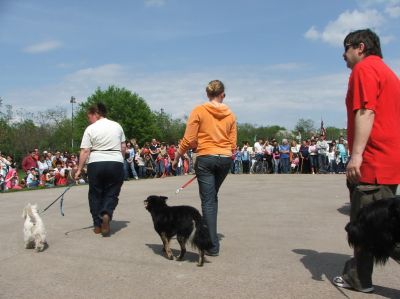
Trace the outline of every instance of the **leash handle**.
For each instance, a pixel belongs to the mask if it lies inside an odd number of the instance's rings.
[[[196,175],[188,181],[186,183],[176,190],[176,194],[177,194],[186,187],[194,181],[197,177]]]

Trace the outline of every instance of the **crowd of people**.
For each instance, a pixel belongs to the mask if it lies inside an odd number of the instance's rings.
[[[12,156],[0,154],[0,187],[2,191],[9,190],[20,190],[26,188],[65,186],[73,183],[80,184],[85,183],[85,178],[75,181],[73,178],[73,174],[76,170],[78,159],[75,154],[70,154],[67,152],[62,153],[58,151],[54,153],[46,151],[41,152],[40,154],[39,149],[34,149],[27,154],[23,159],[21,165],[23,177],[19,177],[19,172],[16,164]]]
[[[346,140],[342,136],[337,140],[327,141],[325,135],[321,134],[319,137],[313,136],[311,138],[304,140],[299,144],[295,140],[289,141],[284,138],[280,144],[274,139],[270,140],[259,139],[252,148],[247,141],[242,148],[238,147],[233,157],[231,173],[236,174],[241,173],[272,173],[276,174],[281,173],[285,174],[292,173],[303,173],[307,174],[328,173],[345,173],[345,167],[349,157]]]
[[[284,138],[280,144],[274,139],[268,140],[259,139],[252,148],[247,141],[242,147],[238,147],[232,158],[232,164],[231,173],[236,174],[242,173],[247,174],[251,173],[344,173],[348,155],[347,143],[342,136],[337,142],[334,140],[329,142],[325,140],[326,136],[322,135],[318,138],[313,136],[309,139],[303,141],[299,145],[294,139],[290,143]],[[21,165],[24,177],[19,177],[17,167],[11,155],[4,155],[0,153],[0,190],[19,190],[26,188],[64,186],[72,184],[84,184],[88,181],[84,170],[80,179],[75,181],[74,176],[77,169],[79,156],[77,154],[57,151],[53,152],[47,151],[40,152],[39,149],[33,149],[23,159]],[[137,144],[136,139],[126,141],[126,153],[124,159],[124,174],[125,180],[151,178],[164,178],[168,176],[185,175],[194,173],[194,165],[196,154],[192,149],[179,159],[176,170],[171,168],[179,144],[169,144],[152,139],[151,142],[147,142],[141,147]],[[258,164],[263,166],[261,172],[259,170]]]

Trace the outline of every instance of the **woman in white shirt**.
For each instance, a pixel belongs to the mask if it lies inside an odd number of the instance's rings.
[[[89,205],[93,220],[94,230],[96,234],[102,233],[103,237],[109,235],[110,231],[110,226],[109,224],[112,219],[113,213],[118,203],[118,198],[124,179],[124,159],[126,147],[125,142],[126,139],[122,127],[117,123],[106,118],[106,106],[100,102],[89,107],[87,113],[88,119],[91,124],[86,129],[82,138],[79,165],[74,178],[78,179],[87,159],[89,159],[87,168],[89,184]]]

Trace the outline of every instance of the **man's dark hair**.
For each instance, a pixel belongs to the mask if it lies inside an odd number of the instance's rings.
[[[107,111],[106,107],[103,103],[99,102],[99,103],[94,104],[88,108],[87,112],[90,114],[96,114],[96,113],[103,117],[106,117],[107,113]]]
[[[353,31],[346,36],[344,40],[344,47],[350,45],[354,48],[358,47],[361,42],[366,46],[364,52],[366,56],[372,55],[376,55],[383,58],[380,44],[380,40],[377,34],[372,31],[373,30],[367,29],[363,29],[361,30]]]

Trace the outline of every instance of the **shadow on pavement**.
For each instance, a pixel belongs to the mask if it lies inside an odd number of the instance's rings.
[[[341,275],[345,262],[351,257],[348,255],[325,252],[318,252],[314,250],[306,249],[294,249],[293,252],[304,256],[299,260],[304,264],[305,268],[309,270],[312,276],[312,279],[319,281],[324,281],[323,276],[325,276],[331,283],[334,276]],[[375,290],[374,294],[384,297],[392,299],[396,299],[400,298],[400,290],[395,289],[382,286],[374,285]]]
[[[395,289],[381,286],[374,285],[375,290],[374,294],[384,297],[392,299],[396,299],[400,298],[400,290]]]
[[[299,260],[304,264],[305,268],[309,270],[312,276],[312,279],[319,281],[323,281],[323,275],[331,281],[336,276],[341,274],[344,264],[350,257],[349,255],[340,254],[325,252],[318,252],[314,250],[306,249],[294,249],[293,252],[304,256]]]
[[[130,221],[126,221],[112,220],[110,223],[110,235],[112,235],[123,229],[127,227],[128,223],[130,223]]]
[[[158,244],[144,244],[147,246],[156,254],[164,257],[165,259],[166,257],[164,253],[163,246],[164,245]],[[198,253],[190,252],[192,251],[187,251],[184,257],[184,261],[197,262],[199,257]],[[172,252],[174,256],[175,257],[179,256],[180,252],[180,250],[171,248]]]

